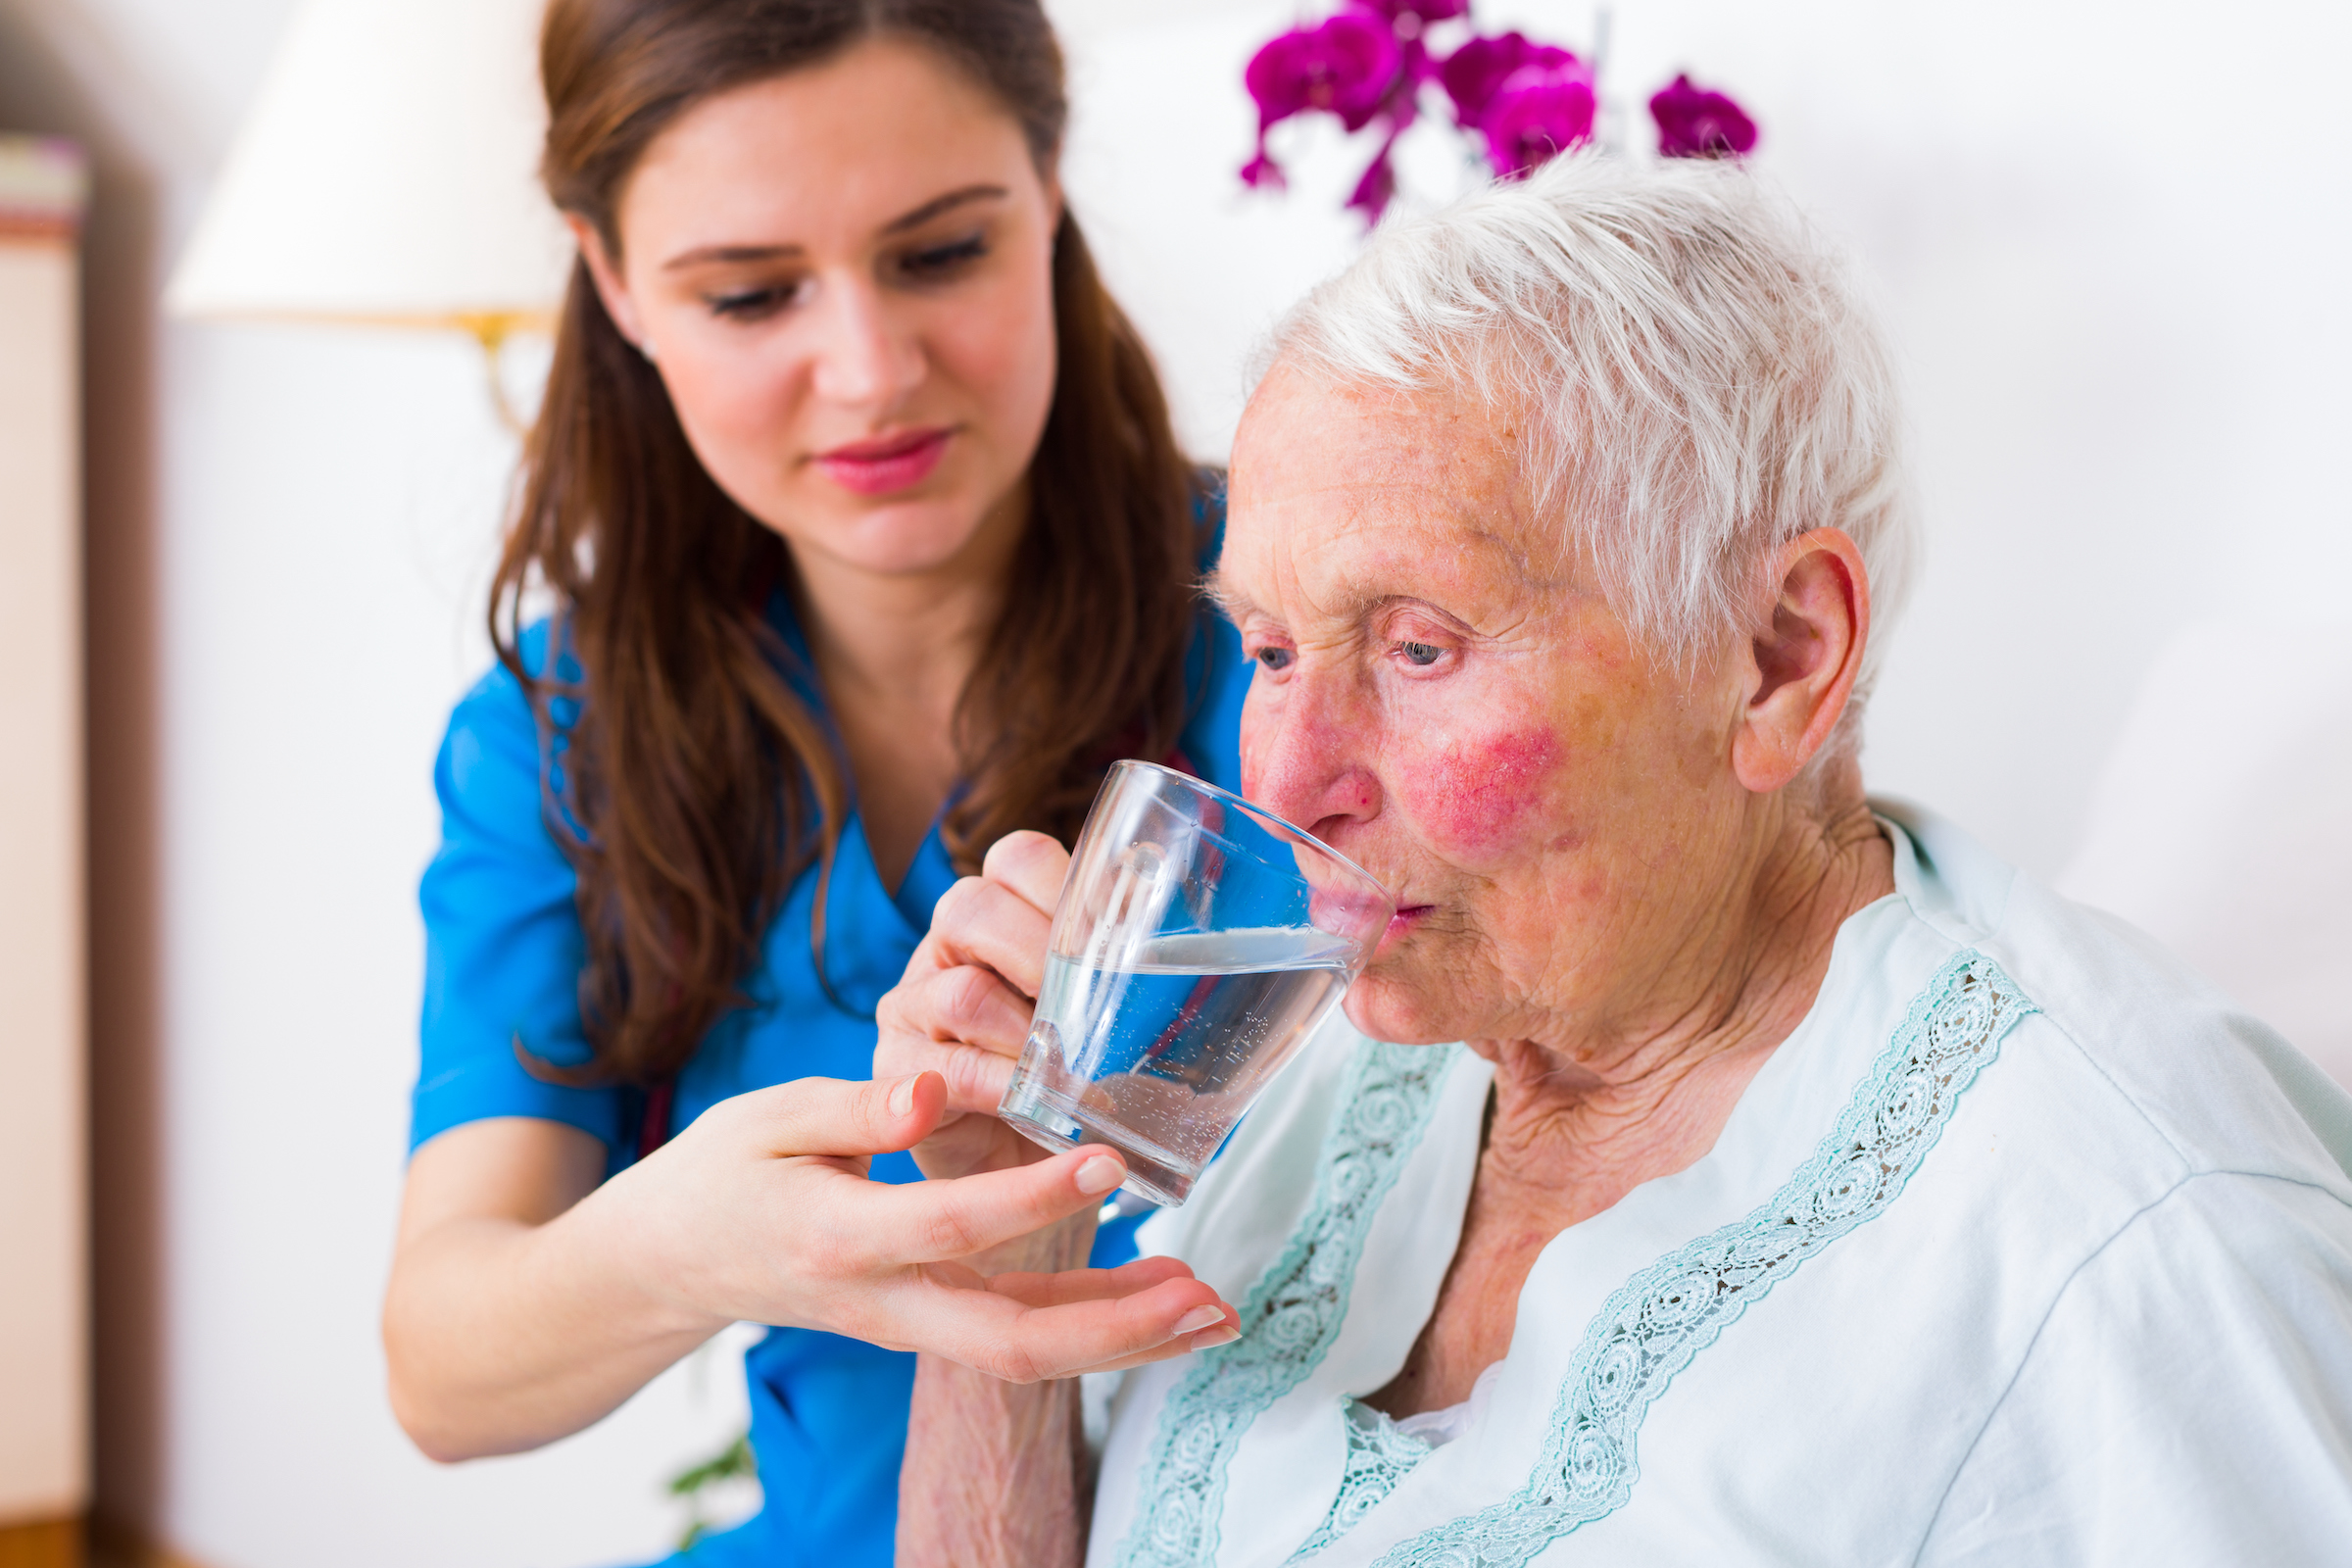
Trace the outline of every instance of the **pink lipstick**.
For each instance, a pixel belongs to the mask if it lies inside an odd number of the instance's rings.
[[[926,478],[938,466],[954,433],[950,428],[938,427],[904,432],[883,438],[845,445],[818,455],[816,465],[836,483],[858,495],[880,496],[907,488]]]

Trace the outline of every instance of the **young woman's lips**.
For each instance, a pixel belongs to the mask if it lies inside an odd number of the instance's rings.
[[[857,494],[871,496],[888,494],[910,487],[929,475],[943,457],[954,431],[946,427],[906,432],[881,439],[843,446],[817,456],[816,465],[836,483]]]

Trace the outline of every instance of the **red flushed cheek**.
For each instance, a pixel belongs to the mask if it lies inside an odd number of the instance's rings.
[[[1412,815],[1437,844],[1453,853],[1479,858],[1518,846],[1555,837],[1547,806],[1548,786],[1561,751],[1558,738],[1549,727],[1541,727],[1454,742],[1436,755],[1404,770],[1399,783]]]

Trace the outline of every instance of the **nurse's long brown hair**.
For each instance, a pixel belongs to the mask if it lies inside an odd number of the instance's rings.
[[[764,929],[812,858],[828,862],[849,796],[842,760],[825,727],[781,675],[790,656],[762,618],[766,600],[793,572],[781,540],[721,492],[690,449],[661,378],[608,318],[583,265],[573,268],[540,418],[527,440],[522,491],[494,584],[489,619],[500,659],[531,692],[550,762],[549,817],[576,868],[586,950],[579,997],[594,1058],[567,1080],[653,1083],[677,1070],[719,1015],[742,1003]],[[1027,827],[1072,839],[1108,760],[1167,753],[1180,731],[1198,539],[1188,474],[1152,364],[1137,334],[1102,285],[1075,222],[1065,214],[1054,241],[1053,291],[1058,341],[1057,388],[1030,472],[1031,514],[1012,570],[1017,585],[958,704],[956,737],[968,786],[947,813],[946,842],[965,870],[1001,834]],[[615,200],[649,142],[698,99],[821,62],[876,34],[918,40],[987,88],[1018,120],[1041,166],[1057,154],[1066,115],[1060,53],[1037,0],[554,0],[543,27],[540,68],[551,117],[542,174],[557,206],[591,222],[617,256]],[[545,599],[585,678],[574,684],[525,671],[517,647],[527,605]],[[581,705],[559,750],[549,704],[563,697]]]

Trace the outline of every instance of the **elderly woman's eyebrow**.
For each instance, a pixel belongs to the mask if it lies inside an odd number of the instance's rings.
[[[1238,626],[1250,615],[1264,613],[1261,608],[1240,589],[1221,569],[1201,579],[1199,590]],[[1342,606],[1321,605],[1316,608],[1322,613],[1337,613],[1350,619],[1361,619],[1389,601],[1387,597],[1364,594],[1353,597]]]
[[[1401,607],[1422,611],[1445,622],[1450,631],[1466,637],[1479,637],[1479,630],[1456,613],[1422,596],[1364,590],[1319,606],[1319,613],[1365,628],[1392,610]],[[1259,607],[1219,571],[1201,579],[1200,589],[1234,625],[1241,626],[1250,615],[1260,612]]]
[[[1257,608],[1221,569],[1204,576],[1199,584],[1199,591],[1216,607],[1227,618],[1237,624]]]
[[[1364,598],[1353,618],[1366,623],[1373,622],[1393,610],[1405,609],[1420,612],[1445,624],[1449,631],[1465,637],[1479,637],[1480,630],[1460,614],[1426,597],[1419,595],[1391,593]]]

